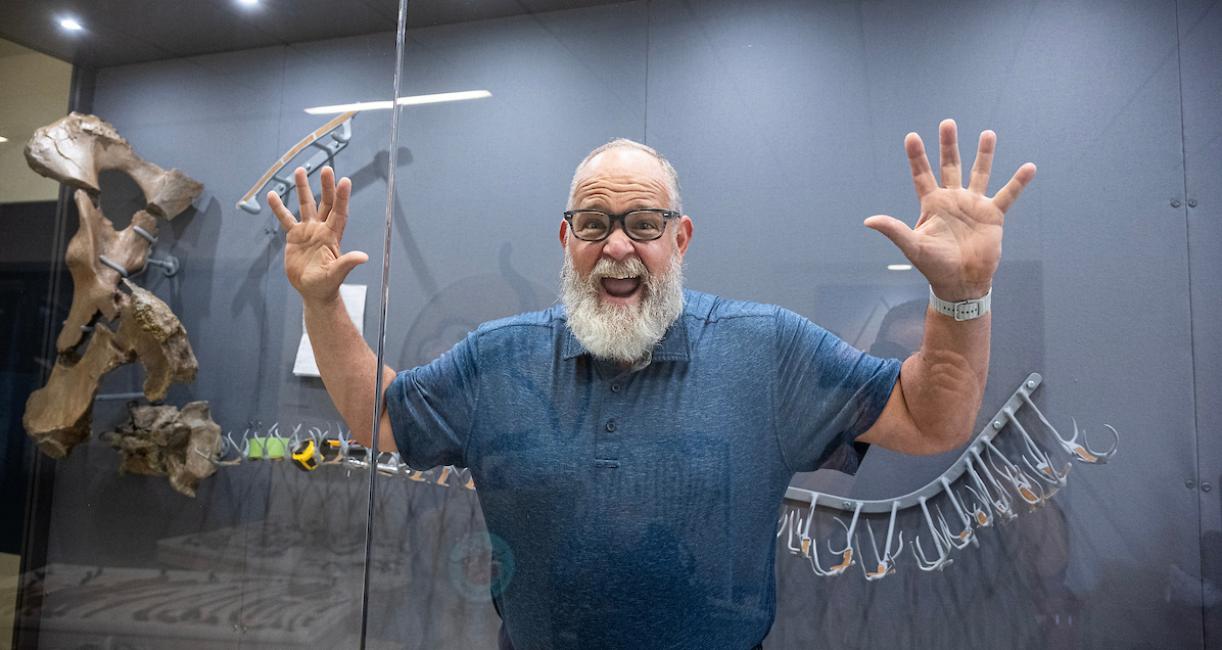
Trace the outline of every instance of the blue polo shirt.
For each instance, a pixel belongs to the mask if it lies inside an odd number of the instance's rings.
[[[516,650],[559,648],[633,648],[750,649],[767,635],[775,615],[774,555],[778,509],[793,473],[815,470],[828,453],[866,431],[880,414],[899,375],[899,361],[868,356],[806,319],[781,308],[686,291],[683,313],[655,348],[649,364],[633,371],[592,357],[570,333],[562,305],[484,324],[433,363],[400,373],[387,390],[387,404],[397,447],[405,461],[418,470],[448,464],[471,468],[498,567],[491,594]]]

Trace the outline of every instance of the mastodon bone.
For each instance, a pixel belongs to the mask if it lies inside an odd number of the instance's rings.
[[[117,332],[101,322],[97,324],[82,356],[74,360],[68,355],[60,355],[45,386],[33,392],[27,400],[23,423],[27,432],[44,452],[55,458],[62,458],[77,444],[89,437],[92,423],[92,407],[102,376],[119,366],[137,360],[145,367],[144,395],[151,401],[163,400],[171,383],[193,381],[199,368],[183,326],[167,305],[150,292],[124,281],[124,286],[129,292],[118,314],[119,324]]]
[[[24,152],[28,164],[36,172],[97,196],[100,191],[98,176],[104,170],[120,170],[129,175],[143,192],[149,212],[170,220],[182,213],[203,190],[203,185],[175,169],[166,170],[139,157],[128,142],[118,134],[114,127],[97,116],[72,112],[67,116],[37,130],[27,143]]]
[[[92,421],[92,407],[102,376],[119,366],[129,362],[131,353],[115,342],[115,333],[104,325],[99,324],[95,329],[83,355],[73,364],[57,361],[45,386],[33,392],[28,398],[23,418],[23,426],[42,451],[52,458],[62,458],[76,445],[89,437]]]
[[[189,383],[194,380],[198,371],[198,363],[194,355],[184,327],[167,304],[148,291],[124,280],[123,284],[130,292],[129,300],[120,318],[120,325],[116,336],[118,343],[132,352],[145,369],[147,375],[142,390],[149,401],[155,402],[163,400],[172,382]]]
[[[73,194],[79,217],[78,230],[69,242],[65,258],[74,286],[73,297],[68,316],[57,339],[57,349],[61,354],[73,350],[82,339],[82,326],[88,325],[99,311],[108,320],[114,319],[126,302],[126,295],[117,288],[121,275],[115,270],[101,261],[102,256],[124,269],[130,274],[144,268],[151,243],[134,230],[138,226],[155,237],[157,233],[157,220],[149,212],[141,210],[134,214],[130,225],[122,231],[116,231],[112,223],[94,205],[90,196],[84,190],[78,190]]]
[[[120,471],[144,475],[167,476],[174,490],[194,498],[199,481],[215,473],[216,466],[210,461],[221,451],[221,428],[211,418],[208,404],[205,400],[187,403],[181,410],[173,406],[129,406],[129,420],[113,431],[102,435],[103,439],[119,451],[121,458]]]

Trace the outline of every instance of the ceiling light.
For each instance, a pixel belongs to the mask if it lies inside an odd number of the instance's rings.
[[[82,24],[74,18],[68,17],[59,19],[59,26],[66,31],[73,32],[81,31],[84,29]]]
[[[907,271],[913,268],[911,264],[889,264],[887,267],[888,270],[893,271]]]
[[[259,0],[237,0],[239,4],[248,7],[253,7],[259,5]]]
[[[2,136],[0,136],[0,143],[4,143],[8,141],[8,139]]]
[[[491,97],[491,93],[486,90],[475,90],[471,91],[464,91],[399,97],[395,103],[402,106],[427,104],[477,99]],[[374,101],[305,108],[306,113],[314,115],[335,114],[351,111],[383,110],[392,108],[393,103],[389,100]]]

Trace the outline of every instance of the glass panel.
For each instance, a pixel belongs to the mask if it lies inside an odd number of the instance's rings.
[[[18,150],[33,137],[34,163],[59,167],[63,181],[89,189],[65,201],[65,225],[55,256],[67,255],[74,278],[64,291],[69,300],[42,305],[61,354],[43,398],[7,402],[41,438],[43,451],[67,452],[59,461],[39,456],[34,509],[27,530],[17,641],[20,647],[353,647],[361,645],[369,472],[352,460],[312,452],[349,431],[324,389],[303,338],[303,301],[285,275],[285,234],[265,195],[280,188],[292,213],[300,216],[298,193],[282,186],[298,165],[310,166],[313,192],[320,193],[320,165],[327,164],[354,180],[346,245],[375,253],[382,249],[391,110],[369,110],[353,115],[314,107],[391,98],[395,65],[397,2],[348,6],[336,21],[332,4],[130,2],[86,7],[72,17],[82,29],[67,33],[55,23],[69,18],[39,4],[7,3],[0,22],[43,50],[76,63],[75,111],[55,132],[33,134],[33,128],[64,117],[67,102],[24,133],[4,133]],[[362,337],[376,339],[381,258],[350,273],[349,308],[363,313]],[[65,439],[81,412],[84,437],[78,444],[54,443]],[[154,390],[150,377],[170,374],[169,391]],[[36,358],[38,341],[11,350]],[[97,319],[87,298],[109,310]],[[79,345],[60,332],[84,333]],[[107,368],[135,355],[140,362]]]
[[[1168,200],[1184,187],[1175,7],[1149,4],[925,3],[690,2],[659,0],[592,6],[409,30],[402,95],[487,90],[484,100],[404,108],[394,229],[386,362],[408,374],[387,393],[406,476],[380,478],[374,556],[401,563],[376,583],[369,629],[390,642],[491,647],[503,632],[518,646],[753,647],[860,646],[1153,644],[1198,647],[1202,644],[1196,492],[1183,489],[1196,468],[1185,229]],[[786,387],[835,412],[878,411],[821,383],[831,361],[816,362],[796,389],[777,353],[775,322],[755,338],[735,339],[730,317],[776,318],[776,311],[688,295],[683,340],[666,336],[647,364],[621,366],[583,353],[603,343],[566,316],[578,299],[556,291],[565,249],[556,240],[574,168],[595,147],[621,136],[654,146],[677,167],[693,232],[684,260],[684,285],[716,296],[786,307],[860,350],[903,359],[923,343],[930,284],[893,244],[860,223],[882,212],[914,225],[919,211],[902,142],[911,130],[922,135],[938,177],[938,123],[957,119],[966,176],[983,129],[998,134],[990,196],[1027,160],[1041,171],[1005,221],[1005,255],[992,279],[992,359],[978,417],[956,432],[965,439],[981,431],[1034,372],[1029,402],[1015,397],[1017,424],[1005,421],[977,474],[1031,482],[1005,488],[1015,520],[979,503],[991,526],[981,528],[960,448],[917,457],[873,445],[852,477],[855,453],[839,444],[860,430],[826,415],[825,425],[783,426],[787,418],[821,409],[783,398]],[[658,200],[642,172],[584,188],[576,185],[578,206],[623,212]],[[858,501],[889,500],[927,485],[928,518],[911,498],[894,517],[904,548],[882,563],[870,541],[885,549],[890,511],[863,513],[846,537]],[[1109,465],[1075,462],[1036,414],[1036,407],[1067,441],[1078,424],[1095,452],[1109,448],[1109,424],[1120,430],[1121,449]],[[824,573],[852,561],[838,581],[817,577],[801,546],[811,490],[823,495],[808,537]],[[653,272],[667,260],[613,235],[597,258],[638,258]],[[912,369],[911,401],[945,376]],[[604,305],[641,288],[595,285]],[[921,571],[914,540],[932,565],[947,547],[945,571]],[[1033,500],[1060,492],[1029,513],[1023,490]],[[957,390],[951,407],[971,402],[971,391]]]
[[[0,640],[12,639],[17,599],[16,587],[21,569],[23,524],[27,515],[26,500],[29,477],[26,460],[31,445],[21,428],[21,404],[41,383],[47,355],[33,354],[45,340],[45,306],[55,287],[67,282],[66,275],[50,263],[62,256],[55,227],[59,184],[30,171],[22,152],[23,135],[62,116],[68,101],[73,69],[69,64],[6,40],[0,40],[0,104],[0,233],[0,338],[3,360],[0,367],[0,415],[3,432],[0,445],[0,583],[7,587],[0,589]]]
[[[1222,646],[1222,504],[1218,501],[1222,490],[1222,437],[1217,435],[1216,414],[1222,411],[1222,393],[1216,389],[1222,381],[1222,304],[1216,299],[1222,292],[1222,235],[1222,180],[1216,172],[1222,165],[1222,127],[1214,117],[1222,108],[1222,96],[1216,90],[1222,86],[1222,70],[1214,63],[1222,54],[1222,9],[1217,3],[1185,2],[1177,3],[1181,53],[1185,142],[1186,194],[1182,208],[1187,216],[1189,269],[1191,281],[1192,331],[1199,472],[1195,488],[1199,495],[1203,591],[1206,647]],[[1191,580],[1183,580],[1184,586],[1191,586]]]
[[[946,647],[1129,645],[1202,648],[1214,634],[1218,524],[1216,446],[1209,444],[1211,285],[1218,239],[1210,224],[1211,76],[1217,8],[1207,3],[840,3],[649,0],[488,4],[415,2],[404,41],[396,39],[396,3],[325,4],[131,2],[69,17],[26,2],[0,7],[0,101],[0,262],[6,378],[5,493],[31,476],[25,509],[5,507],[5,522],[21,517],[19,590],[0,601],[20,647],[108,646],[397,647]],[[1040,173],[1006,215],[1004,256],[991,280],[991,364],[975,422],[933,427],[931,418],[971,403],[970,372],[903,367],[905,401],[926,432],[961,435],[959,448],[919,457],[889,415],[867,452],[851,444],[885,406],[900,358],[961,347],[975,327],[928,311],[932,257],[910,258],[860,221],[883,212],[914,226],[918,216],[904,134],[920,133],[938,179],[938,121],[956,118],[964,168],[973,162],[977,133],[997,131],[991,194],[1026,160]],[[395,430],[376,459],[347,433],[377,408],[369,359],[330,290],[305,301],[285,276],[286,236],[262,195],[315,156],[352,180],[350,218],[337,252],[370,255],[346,276],[351,304],[365,306],[356,334],[400,374],[385,399]],[[34,177],[17,149],[63,112],[64,71],[40,73],[21,45],[76,64],[70,105],[107,123],[61,125],[88,159],[83,171],[51,163],[72,153],[67,139],[44,135],[32,158],[88,190],[80,198]],[[568,209],[681,209],[659,240],[575,241],[561,219]],[[199,366],[193,382],[184,366],[163,397],[146,382],[152,361],[105,369],[106,357],[180,349],[184,335]],[[35,95],[13,80],[58,80],[58,113],[33,120]],[[311,378],[301,350],[304,312],[327,340],[313,348],[330,379]],[[170,409],[201,401],[223,435],[171,413],[139,410],[152,399]],[[675,166],[680,185],[650,152],[625,143],[578,167],[587,153],[619,136],[651,146]],[[126,158],[119,135],[157,169],[89,171]],[[69,310],[97,277],[103,318]],[[1119,453],[1093,465],[1110,445],[1108,424],[1119,430]],[[55,380],[95,364],[102,379]],[[50,374],[57,391],[26,399]],[[200,192],[163,170],[173,168],[204,185]],[[179,215],[174,187],[190,201]]]

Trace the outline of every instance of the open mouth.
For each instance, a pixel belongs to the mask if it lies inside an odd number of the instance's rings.
[[[640,277],[629,277],[623,278],[603,277],[600,281],[603,290],[610,296],[618,298],[626,298],[631,296],[637,292],[640,288],[642,283]]]

